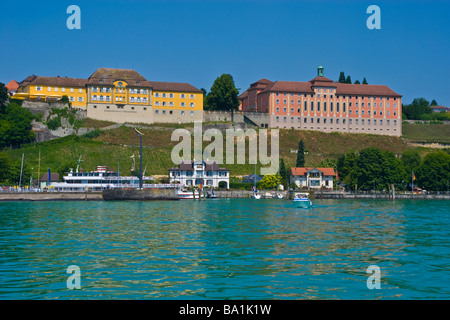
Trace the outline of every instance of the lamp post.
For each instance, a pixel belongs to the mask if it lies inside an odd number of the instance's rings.
[[[139,189],[142,189],[143,187],[142,167],[142,138],[143,134],[140,132],[135,128],[134,127],[135,132],[138,136],[140,140],[140,161],[139,178]]]

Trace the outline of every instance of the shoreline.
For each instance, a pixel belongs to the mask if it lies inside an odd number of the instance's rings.
[[[108,201],[103,198],[103,192],[26,192],[22,193],[16,192],[0,192],[0,202],[23,201]],[[450,200],[450,194],[396,194],[394,199],[393,199],[391,194],[362,194],[340,193],[315,193],[315,197],[311,200],[333,199],[354,200],[364,199],[387,200]],[[215,193],[220,200],[225,198],[230,199],[247,198],[251,197],[252,192],[243,190],[237,190],[233,191],[216,191]],[[285,190],[282,194],[285,196],[283,200],[289,199]],[[136,201],[148,201],[146,200],[133,200]],[[120,202],[124,200],[116,200]]]

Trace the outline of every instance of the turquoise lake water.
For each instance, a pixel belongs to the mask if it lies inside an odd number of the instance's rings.
[[[328,200],[313,200],[313,208],[303,209],[286,200],[217,199],[199,202],[191,200],[150,202],[0,202],[0,299],[450,299],[450,219],[448,201]],[[366,268],[374,264],[380,268],[381,289],[368,289]],[[80,267],[81,289],[68,290],[66,282],[69,276],[67,269],[71,264]]]

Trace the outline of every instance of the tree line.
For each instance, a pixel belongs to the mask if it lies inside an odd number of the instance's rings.
[[[437,106],[438,104],[434,99],[430,102],[422,97],[420,98],[415,98],[411,103],[406,105],[402,105],[402,113],[404,119],[415,120],[426,120],[428,121],[433,120],[446,121],[450,121],[450,112],[433,112],[432,109],[433,106]]]
[[[430,191],[442,191],[447,190],[450,177],[450,154],[441,150],[428,153],[422,160],[417,150],[406,150],[399,158],[392,152],[379,149],[379,148],[372,147],[363,150],[358,153],[354,152],[350,152],[339,157],[337,163],[337,169],[339,176],[339,182],[343,183],[347,189],[354,190],[388,190],[390,185],[394,184],[398,190],[406,190],[411,188],[412,184]]]

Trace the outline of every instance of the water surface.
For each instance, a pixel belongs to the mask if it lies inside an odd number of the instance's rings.
[[[300,209],[288,200],[217,199],[199,202],[192,200],[149,202],[0,202],[0,299],[450,299],[450,237],[449,206],[447,201],[329,200],[314,200],[312,209]],[[81,270],[81,290],[69,290],[65,282],[69,276],[66,272],[69,265],[78,265]],[[366,283],[368,276],[366,270],[369,265],[378,265],[381,270],[381,289],[368,290]]]

